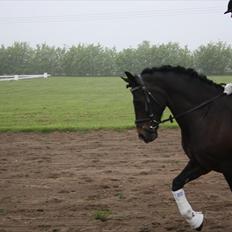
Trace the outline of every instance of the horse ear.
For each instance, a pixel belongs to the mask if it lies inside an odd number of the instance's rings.
[[[127,77],[128,82],[130,86],[131,86],[135,85],[136,81],[135,76],[129,72],[127,71],[125,71],[125,74]]]
[[[125,71],[126,76],[127,76],[129,81],[133,81],[134,80],[134,76],[130,73],[131,72]]]
[[[129,80],[126,78],[122,76],[120,76],[121,79],[128,83],[129,83]]]

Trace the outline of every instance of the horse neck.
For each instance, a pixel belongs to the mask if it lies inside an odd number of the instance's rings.
[[[175,116],[193,108],[207,100],[208,100],[218,95],[221,91],[221,89],[215,86],[196,78],[187,77],[181,76],[183,74],[168,73],[170,74],[161,75],[158,77],[156,85],[158,84],[161,89],[166,93],[167,97],[167,106],[170,110],[174,116]],[[188,118],[188,120],[191,120],[191,114]],[[183,120],[179,120],[181,121],[177,123],[181,124]],[[201,112],[198,109],[197,113]]]

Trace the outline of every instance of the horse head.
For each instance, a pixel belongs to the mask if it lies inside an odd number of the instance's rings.
[[[129,72],[125,72],[127,78],[121,78],[127,82],[127,87],[129,87],[133,96],[133,102],[135,114],[135,122],[137,130],[138,136],[142,140],[147,143],[151,142],[157,138],[158,134],[157,132],[162,114],[163,110],[164,110],[165,106],[159,102],[157,96],[154,96],[146,86],[142,77],[137,75],[133,75]]]

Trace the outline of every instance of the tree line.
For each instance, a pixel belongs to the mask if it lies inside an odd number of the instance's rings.
[[[69,48],[49,46],[46,44],[42,44],[32,47],[27,43],[23,42],[16,42],[10,46],[6,47],[1,44],[0,51],[0,75],[23,74],[40,74],[46,72],[53,75],[66,76],[117,76],[122,74],[126,70],[135,73],[140,73],[144,68],[149,67],[165,65],[180,65],[187,68],[193,68],[198,71],[207,75],[214,75],[218,74],[223,75],[232,73],[232,46],[223,42],[210,43],[203,45],[192,51],[187,46],[181,47],[178,43],[156,44],[152,44],[148,41],[144,41],[135,48],[128,48],[118,51],[114,48],[105,47],[99,44],[79,44]]]

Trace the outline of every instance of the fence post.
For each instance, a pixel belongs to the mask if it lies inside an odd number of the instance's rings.
[[[14,80],[18,80],[19,78],[19,76],[18,75],[14,75]]]
[[[43,76],[44,78],[48,78],[48,74],[46,73],[44,73]]]

